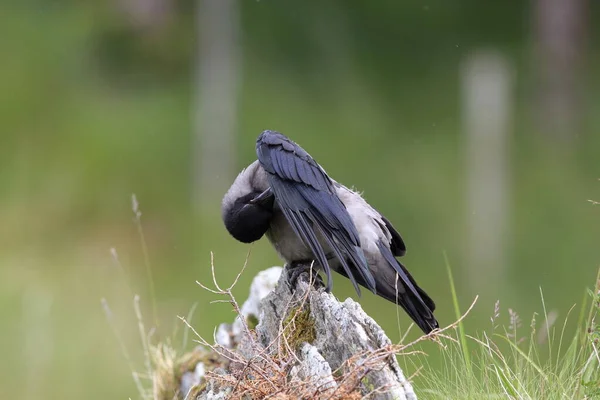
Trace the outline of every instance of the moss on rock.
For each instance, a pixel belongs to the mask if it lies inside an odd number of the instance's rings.
[[[316,339],[316,332],[315,321],[311,314],[309,307],[304,306],[301,310],[300,307],[291,310],[283,322],[283,328],[285,329],[287,341],[292,350],[296,350],[305,342],[312,344]]]

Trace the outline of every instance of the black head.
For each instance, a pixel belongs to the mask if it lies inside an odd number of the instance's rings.
[[[235,200],[234,204],[227,210],[223,217],[225,227],[234,238],[243,243],[250,243],[260,239],[266,232],[269,229],[271,218],[273,214],[273,203],[266,202],[251,203],[250,201],[262,194],[259,192],[252,192]]]

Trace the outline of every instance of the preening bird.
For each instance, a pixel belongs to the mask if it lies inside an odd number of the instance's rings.
[[[389,221],[366,202],[360,194],[331,179],[320,165],[301,147],[281,133],[267,130],[258,137],[256,145],[257,159],[239,174],[222,200],[222,218],[227,229],[234,238],[247,244],[260,239],[265,234],[281,257],[286,261],[293,274],[313,262],[324,271],[327,278],[326,290],[330,292],[333,283],[331,269],[349,278],[360,296],[359,284],[382,297],[401,306],[426,334],[439,327],[433,313],[436,304],[417,284],[405,267],[396,258],[406,254],[406,247],[402,238]]]

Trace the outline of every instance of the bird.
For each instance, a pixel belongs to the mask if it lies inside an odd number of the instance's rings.
[[[242,243],[252,243],[266,236],[280,256],[291,270],[291,276],[296,276],[314,264],[325,273],[327,280],[325,291],[330,292],[333,286],[332,270],[349,279],[360,297],[360,286],[402,307],[422,331],[427,334],[440,327],[433,313],[436,305],[426,292],[420,288],[408,270],[397,258],[406,255],[406,246],[404,240],[388,219],[368,204],[361,194],[348,188],[329,177],[325,171],[305,150],[282,133],[266,129],[259,136],[256,142],[257,159],[239,173],[223,198],[221,205],[221,214],[225,227],[231,236]]]

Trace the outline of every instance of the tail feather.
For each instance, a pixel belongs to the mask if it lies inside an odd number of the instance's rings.
[[[406,286],[399,278],[396,286],[396,282],[382,282],[378,281],[377,290],[377,294],[382,297],[402,307],[405,311],[423,332],[427,334],[433,330],[439,328],[439,324],[433,314],[433,310],[430,309],[418,292],[414,293],[408,290]],[[421,289],[419,292],[424,293]]]
[[[418,294],[432,312],[435,311],[436,307],[435,303],[424,290],[419,287],[416,282],[412,276],[408,271],[404,265],[400,262],[396,260],[397,263],[399,264],[403,271],[416,289]]]
[[[401,306],[413,320],[426,334],[439,327],[438,321],[434,317],[435,304],[431,298],[417,285],[414,279],[402,264],[394,257],[389,248],[380,241],[379,248],[381,253],[389,265],[394,271],[397,279],[390,279],[390,274],[376,274],[377,286],[377,294],[384,298]]]

